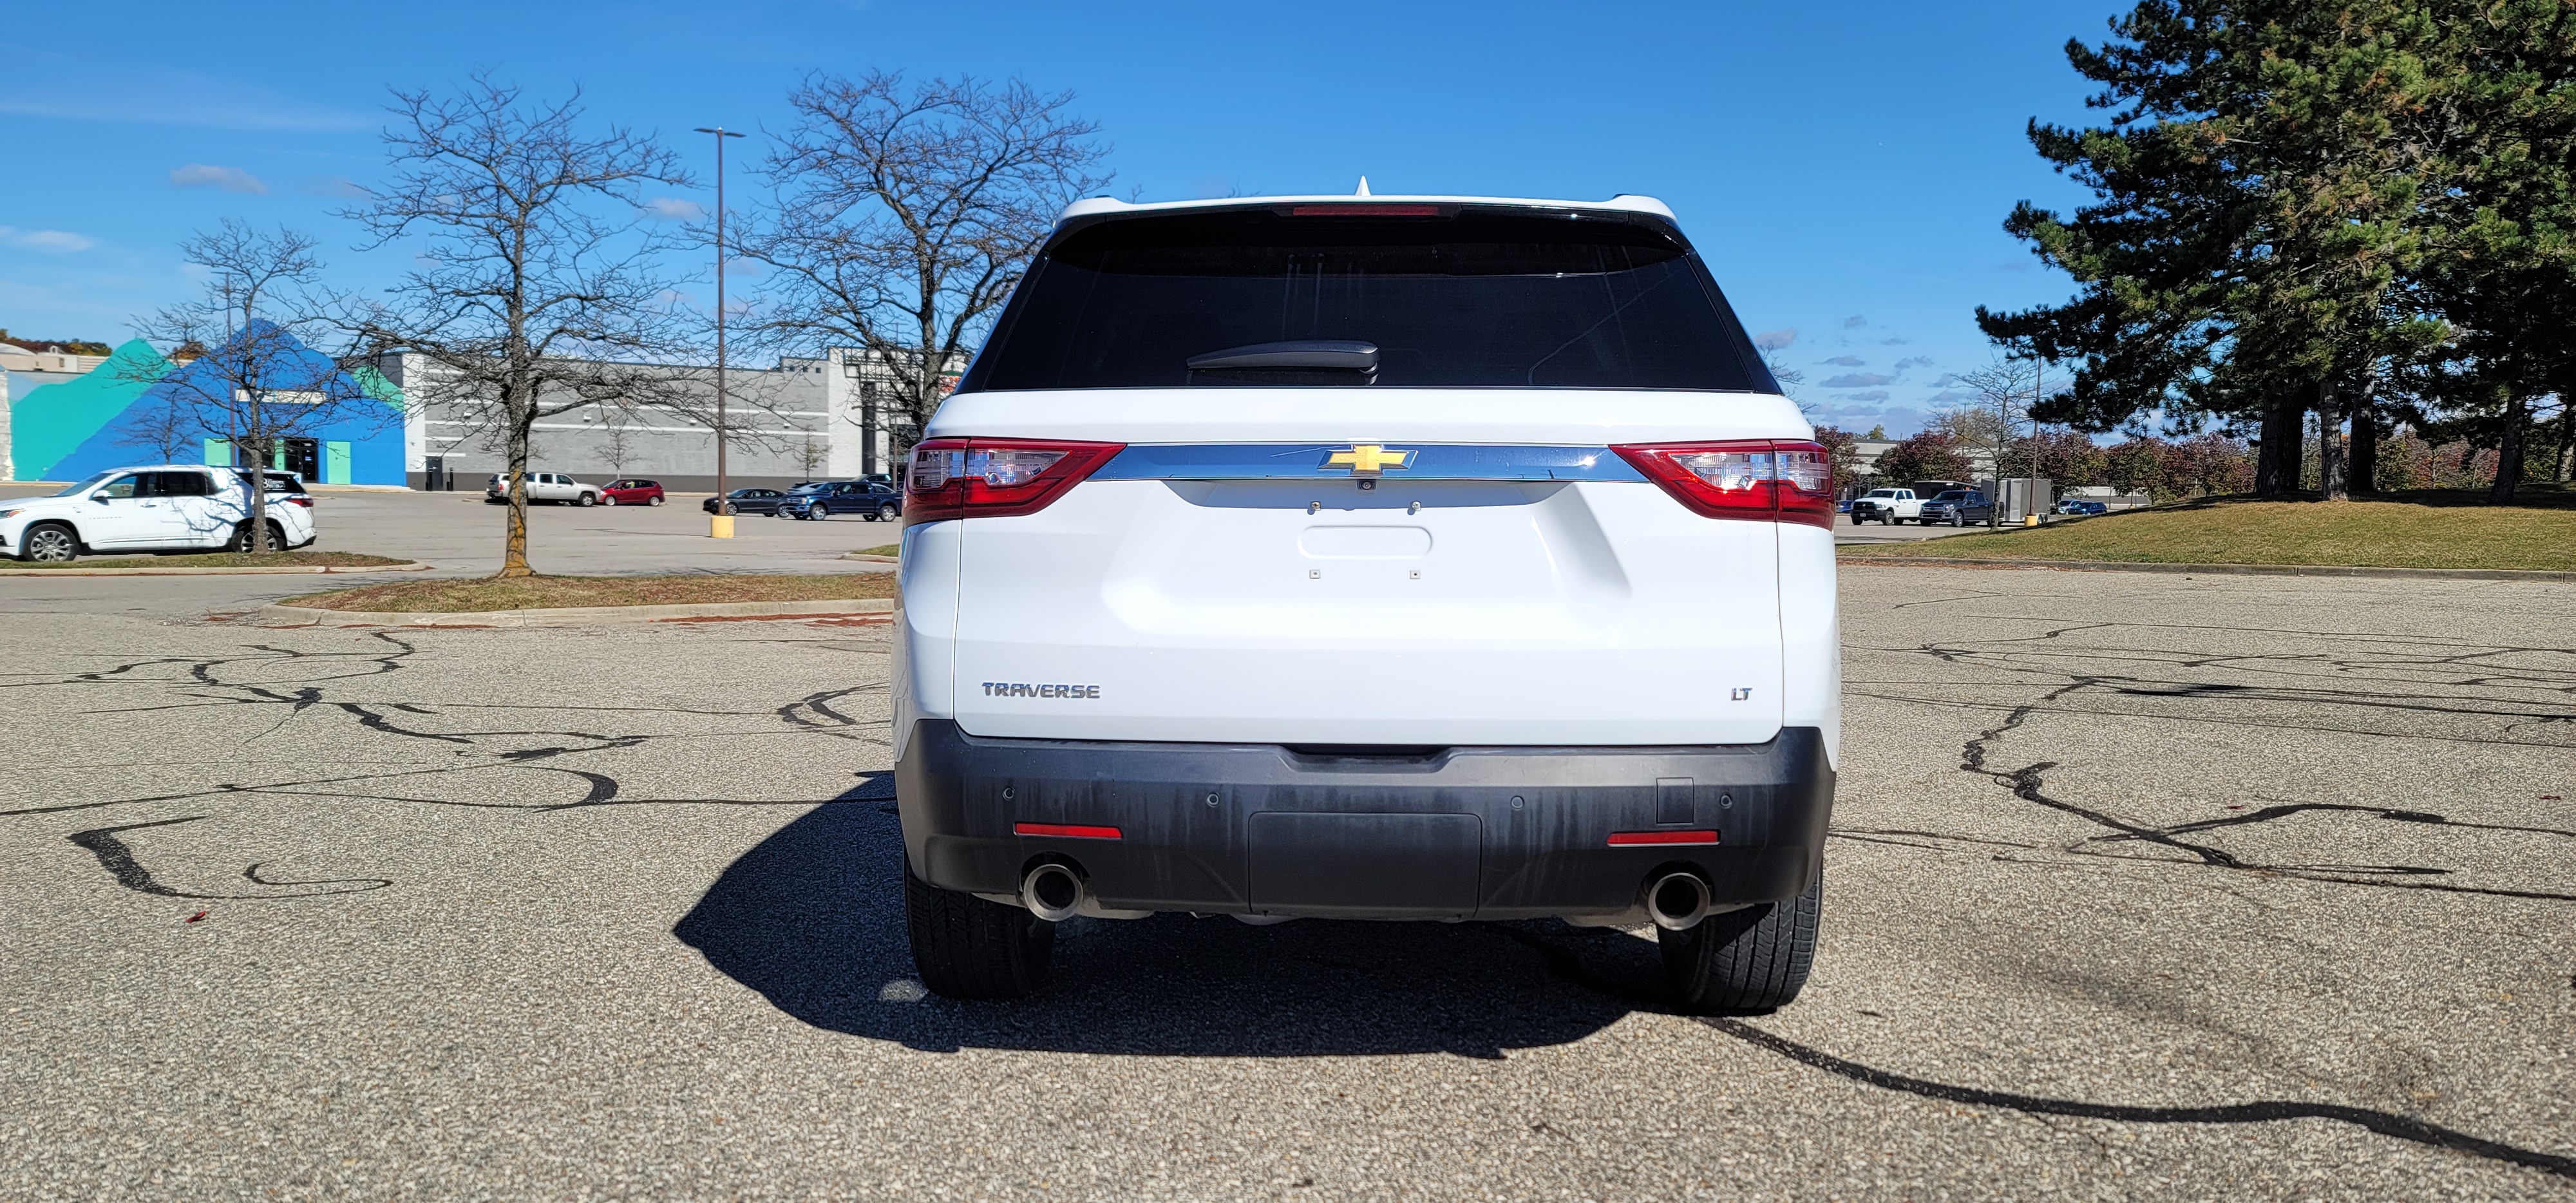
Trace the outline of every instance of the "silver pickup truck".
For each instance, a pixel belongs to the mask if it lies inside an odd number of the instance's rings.
[[[587,507],[598,503],[600,496],[598,488],[580,482],[567,474],[542,472],[527,475],[527,496],[530,502],[557,502]],[[494,474],[487,482],[487,503],[506,503],[508,499],[508,479],[506,475]]]

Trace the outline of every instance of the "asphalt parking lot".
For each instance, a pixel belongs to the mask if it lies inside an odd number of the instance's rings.
[[[281,591],[271,578],[0,580],[0,908],[0,1198],[2033,1198],[2576,1198],[2576,612],[2563,585],[1889,568],[1844,571],[1847,721],[1818,967],[1804,998],[1774,1015],[1690,1018],[1663,1006],[1648,939],[1554,924],[1244,924],[1182,916],[1069,925],[1050,990],[1023,1004],[958,1004],[922,995],[903,944],[887,741],[885,627],[846,619],[555,630],[274,629],[210,619]],[[830,545],[846,551],[880,528],[843,524]]]
[[[701,508],[705,495],[674,495],[661,507],[534,504],[529,509],[531,563],[539,572],[565,574],[845,571],[855,566],[837,558],[846,552],[895,542],[901,528],[848,515],[812,521],[737,515],[734,539],[709,538],[709,516]],[[315,494],[319,548],[403,557],[431,564],[440,575],[489,575],[500,567],[507,508],[486,503],[481,492],[425,493],[334,490]]]

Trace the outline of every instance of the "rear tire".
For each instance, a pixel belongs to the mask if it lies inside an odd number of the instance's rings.
[[[656,507],[660,506],[664,504],[664,497],[657,495],[650,499],[649,504]]]
[[[956,999],[1012,999],[1026,996],[1043,985],[1051,960],[1056,928],[1020,907],[992,902],[969,893],[940,889],[921,880],[905,867],[905,905],[912,955],[923,984],[933,992]]]
[[[876,512],[877,520],[885,522],[894,522],[900,520],[900,511],[897,506],[890,504],[882,504]]]
[[[1818,929],[1822,876],[1797,898],[1712,915],[1687,931],[1658,930],[1658,938],[1668,979],[1684,1008],[1693,1011],[1749,1012],[1774,1010],[1796,999],[1812,968]]]
[[[31,526],[23,532],[21,544],[21,559],[31,562],[68,563],[77,559],[80,549],[78,538],[71,528],[58,523],[45,523]]]
[[[252,534],[249,521],[237,525],[230,541],[220,549],[229,553],[251,553],[254,549]],[[272,520],[267,524],[271,551],[289,551],[287,538],[281,524]]]

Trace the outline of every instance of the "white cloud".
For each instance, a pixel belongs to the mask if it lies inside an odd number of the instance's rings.
[[[98,245],[95,239],[75,233],[56,230],[24,230],[0,225],[0,243],[24,249],[57,254],[65,254],[88,250]]]
[[[306,180],[302,187],[307,194],[318,196],[348,199],[364,198],[367,194],[361,186],[345,178],[337,177],[313,177]]]
[[[1873,403],[1886,400],[1890,395],[1885,389],[1873,389],[1847,394],[1845,399],[1851,402],[1862,403]]]
[[[130,63],[114,71],[97,71],[86,56],[29,56],[12,60],[10,78],[0,84],[0,114],[126,123],[243,129],[324,131],[364,129],[376,123],[370,116],[304,100],[224,75]]]
[[[1848,355],[1843,355],[1821,361],[1828,365],[1847,367],[1856,367],[1863,366],[1866,361],[1856,356]]]
[[[644,207],[646,215],[656,220],[677,221],[696,221],[706,216],[706,209],[694,200],[674,197],[649,198]]]
[[[1898,360],[1892,369],[1896,372],[1901,373],[1914,366],[1929,366],[1934,362],[1930,356],[1915,356]]]
[[[1754,341],[1757,348],[1766,351],[1778,351],[1786,348],[1794,343],[1799,333],[1795,328],[1784,328],[1761,333],[1755,336]]]
[[[169,183],[177,188],[210,187],[233,193],[266,194],[269,190],[266,184],[242,168],[202,164],[189,164],[169,172]]]
[[[1892,382],[1890,377],[1874,373],[1848,373],[1830,378],[1823,382],[1823,387],[1832,388],[1865,388],[1885,385]]]

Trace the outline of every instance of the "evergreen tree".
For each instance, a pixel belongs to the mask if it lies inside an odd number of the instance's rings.
[[[2432,111],[2445,128],[2446,186],[2430,198],[2431,253],[2425,258],[2423,298],[2457,330],[2449,358],[2430,376],[2433,398],[2460,413],[2454,428],[2496,448],[2498,464],[2489,499],[2509,503],[2526,472],[2525,443],[2536,396],[2576,394],[2576,220],[2576,20],[2576,10],[2560,0],[2440,0],[2443,26],[2454,38],[2451,56],[2459,67]]]
[[[2419,0],[2148,0],[2113,24],[2114,40],[2098,47],[2069,43],[2069,62],[2102,89],[2089,103],[2114,113],[2104,126],[2075,130],[2032,122],[2029,136],[2043,157],[2095,191],[2096,202],[2064,217],[2024,202],[2005,223],[2043,259],[2068,271],[2082,287],[2070,303],[2007,314],[1978,310],[1985,331],[2024,354],[2082,362],[2073,389],[2041,407],[2039,417],[2100,432],[2157,412],[2189,422],[2207,414],[2263,427],[2258,492],[2281,493],[2296,487],[2301,414],[2313,405],[2333,428],[2345,397],[2382,357],[2416,353],[2439,338],[2438,327],[2388,300],[2422,255],[2421,200],[2442,165],[2423,130],[2430,97],[2439,92],[2450,43]],[[2327,495],[2341,496],[2339,473],[2327,472]]]

